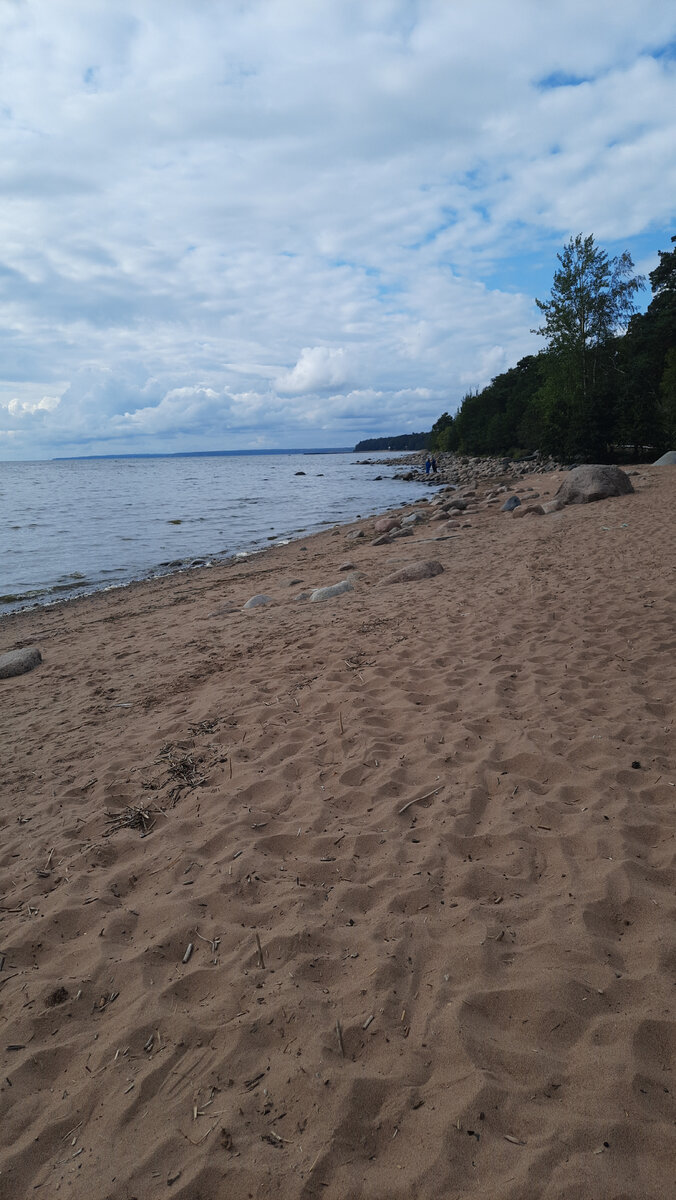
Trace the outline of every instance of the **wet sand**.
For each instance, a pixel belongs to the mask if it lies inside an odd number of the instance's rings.
[[[652,1200],[676,1195],[676,806],[674,645],[676,470],[641,467],[634,495],[515,520],[478,496],[453,525],[425,520],[410,538],[372,547],[372,521],[323,533],[228,567],[201,570],[2,619],[0,651],[37,644],[45,661],[30,674],[1,682],[0,921],[0,1198],[63,1195],[85,1200],[256,1198],[504,1198],[508,1200]],[[388,573],[431,558],[444,572],[420,582],[384,585]],[[346,576],[355,590],[320,604],[297,596]],[[522,483],[553,494],[560,478],[538,476]],[[244,612],[242,605],[259,592],[272,603]],[[434,506],[421,501],[405,510],[433,515]]]

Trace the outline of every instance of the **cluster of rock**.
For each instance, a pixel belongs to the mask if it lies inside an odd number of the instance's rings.
[[[441,453],[435,456],[437,468],[436,473],[425,474],[426,453],[409,455],[404,462],[406,469],[396,473],[394,477],[409,481],[425,482],[431,485],[448,484],[457,486],[476,485],[490,479],[518,479],[528,475],[549,473],[566,468],[560,462],[536,453],[524,459],[514,460],[503,457],[490,457],[480,458],[452,453]]]

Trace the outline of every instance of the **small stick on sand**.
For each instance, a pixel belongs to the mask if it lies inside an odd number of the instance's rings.
[[[398,810],[400,815],[406,812],[414,804],[435,796],[438,792],[442,790],[441,786],[420,797],[415,798],[406,803],[403,807]]]
[[[345,1053],[342,1030],[341,1025],[339,1020],[336,1020],[336,1030],[340,1051],[343,1058],[345,1057]]]
[[[342,712],[343,711],[339,710],[339,722],[340,732],[342,736],[344,732],[344,730],[342,716]]]
[[[188,944],[182,960],[182,964],[187,964],[193,952],[194,946],[192,942]]]
[[[265,963],[263,951],[259,935],[256,931],[256,940],[258,952],[258,966],[263,970],[265,966]]]

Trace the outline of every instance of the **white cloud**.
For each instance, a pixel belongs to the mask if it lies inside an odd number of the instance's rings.
[[[296,364],[292,370],[281,373],[276,380],[277,391],[284,393],[301,394],[337,386],[346,381],[347,359],[344,349],[319,346],[311,348],[303,348]]]
[[[239,445],[336,442],[428,424],[466,392],[536,348],[534,297],[549,285],[557,251],[570,233],[591,232],[614,253],[628,246],[642,262],[667,247],[676,204],[676,12],[661,0],[581,6],[578,0],[544,6],[539,0],[480,0],[463,5],[441,0],[384,0],[359,6],[351,0],[252,0],[243,6],[123,0],[113,5],[82,0],[32,0],[0,6],[0,426],[4,452],[27,457],[77,449],[211,448],[220,436]]]

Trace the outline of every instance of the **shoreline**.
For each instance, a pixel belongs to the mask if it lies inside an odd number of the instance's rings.
[[[338,523],[329,517],[313,522],[311,517],[308,529],[301,531],[285,527],[272,534],[261,528],[246,542],[234,549],[190,553],[170,562],[158,562],[135,570],[139,572],[118,582],[103,578],[96,582],[78,581],[44,584],[26,593],[17,592],[10,587],[5,589],[6,596],[12,596],[12,607],[2,607],[0,614],[0,627],[3,619],[17,612],[27,612],[42,607],[50,607],[94,594],[100,591],[112,591],[135,584],[188,572],[194,569],[228,566],[241,558],[259,554],[268,549],[268,544],[281,544],[306,537]],[[388,511],[392,506],[389,500],[374,506],[373,497],[367,497],[365,519]],[[388,465],[394,468],[399,460],[392,458]],[[122,566],[114,571],[127,571]],[[401,503],[409,502],[405,496]],[[216,542],[223,540],[216,537]]]
[[[67,1193],[76,1200],[205,1196],[433,1200],[446,1195],[564,1200],[574,1194],[671,1197],[676,1166],[670,1079],[676,1064],[672,935],[676,824],[673,545],[676,471],[639,467],[635,494],[515,520],[483,486],[454,517],[424,496],[397,508],[422,517],[409,534],[375,545],[374,517],[310,535],[227,566],[197,569],[6,616],[0,627],[14,644],[40,646],[44,661],[27,675],[0,681],[3,728],[0,984],[0,1195]],[[431,560],[444,569],[418,581],[388,582],[393,574]],[[556,490],[558,475],[519,480],[525,499]],[[353,589],[318,603],[307,594],[342,579]],[[271,602],[248,610],[245,602],[263,593]]]

